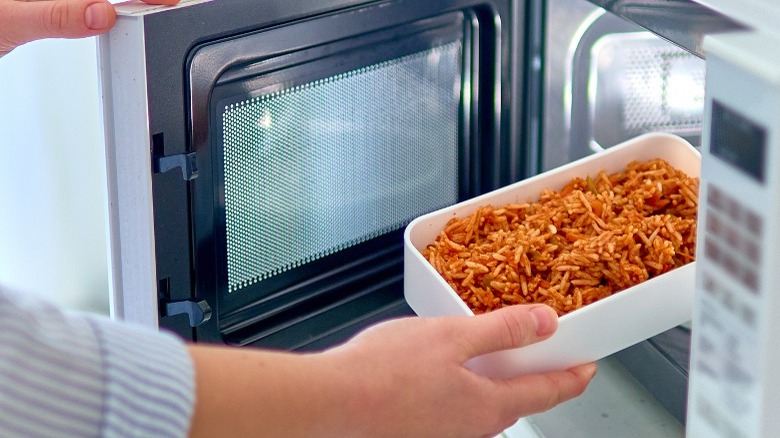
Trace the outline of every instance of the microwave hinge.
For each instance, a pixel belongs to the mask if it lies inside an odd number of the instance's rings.
[[[196,156],[196,152],[190,152],[188,153],[165,156],[154,157],[154,173],[163,173],[177,168],[181,168],[182,176],[185,181],[191,181],[198,177],[198,170]]]
[[[158,290],[158,304],[161,317],[167,317],[187,314],[190,326],[194,328],[210,320],[212,313],[212,309],[206,300],[191,299],[179,300],[171,300],[170,278],[165,278],[159,281]]]
[[[166,317],[185,314],[188,316],[190,326],[194,328],[210,320],[212,313],[210,305],[204,300],[197,301],[191,300],[184,300],[182,301],[177,301],[161,302],[161,316]]]

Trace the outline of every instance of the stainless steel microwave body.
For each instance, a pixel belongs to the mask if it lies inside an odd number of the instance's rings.
[[[107,149],[112,267],[112,310],[116,317],[169,329],[190,340],[300,350],[318,349],[342,341],[366,325],[394,316],[412,314],[403,301],[401,231],[412,217],[499,187],[609,147],[632,136],[654,131],[675,132],[698,144],[702,127],[704,35],[744,28],[740,24],[693,1],[512,0],[401,0],[292,2],[244,0],[186,1],[174,8],[148,6],[138,2],[120,4],[117,27],[100,41]],[[618,358],[680,421],[684,422],[690,331],[682,326],[618,353]]]

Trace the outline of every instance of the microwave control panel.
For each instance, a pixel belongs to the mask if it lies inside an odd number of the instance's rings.
[[[780,168],[780,123],[780,53],[776,50],[780,43],[769,35],[746,33],[712,36],[706,38],[707,67],[697,250],[696,293],[694,309],[686,434],[691,437],[768,437],[780,429],[780,418],[774,414],[780,409],[780,375],[775,371],[780,364],[780,319],[772,314],[780,313],[780,240],[776,225],[780,219],[780,179],[774,169]]]

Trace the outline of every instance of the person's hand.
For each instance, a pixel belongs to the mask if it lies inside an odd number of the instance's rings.
[[[390,321],[368,329],[344,345],[326,353],[350,382],[344,386],[362,388],[360,396],[353,399],[354,405],[345,410],[354,414],[356,436],[421,437],[426,436],[457,437],[494,436],[513,424],[521,417],[549,409],[582,393],[596,372],[596,364],[587,364],[567,371],[523,376],[506,380],[493,380],[476,374],[463,366],[470,358],[494,351],[521,347],[549,337],[557,328],[557,316],[551,308],[543,305],[513,306],[475,317],[413,318]]]
[[[17,47],[31,41],[47,38],[78,38],[94,36],[104,33],[112,27],[116,19],[116,13],[112,4],[106,0],[0,0],[0,57]],[[172,5],[177,4],[180,0],[143,0],[149,4]]]
[[[406,318],[391,320],[367,329],[343,345],[320,353],[299,354],[248,348],[233,348],[195,344],[188,346],[195,368],[196,403],[190,433],[192,437],[230,436],[235,437],[279,436],[292,437],[465,437],[494,436],[524,416],[549,409],[582,393],[596,372],[595,364],[587,364],[566,371],[529,375],[503,380],[486,378],[471,371],[464,364],[471,358],[494,351],[521,347],[548,337],[557,329],[557,314],[546,305],[509,307],[474,317]]]

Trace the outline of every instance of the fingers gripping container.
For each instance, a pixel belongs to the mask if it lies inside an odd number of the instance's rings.
[[[567,369],[576,365],[598,360],[688,321],[692,318],[694,297],[694,262],[668,272],[560,317],[557,331],[549,339],[524,347],[491,353],[472,359],[468,365],[478,373],[493,377],[507,377],[540,372]],[[404,236],[404,298],[417,315],[427,317],[465,315],[474,315],[467,305],[422,255],[421,251],[431,244],[450,219],[468,216],[480,206],[491,204],[498,207],[505,204],[537,201],[543,189],[559,190],[575,177],[594,176],[603,170],[609,173],[622,171],[630,161],[662,158],[678,169],[693,177],[700,177],[701,154],[683,138],[668,134],[645,134],[598,153],[491,192],[416,218],[407,226]]]

